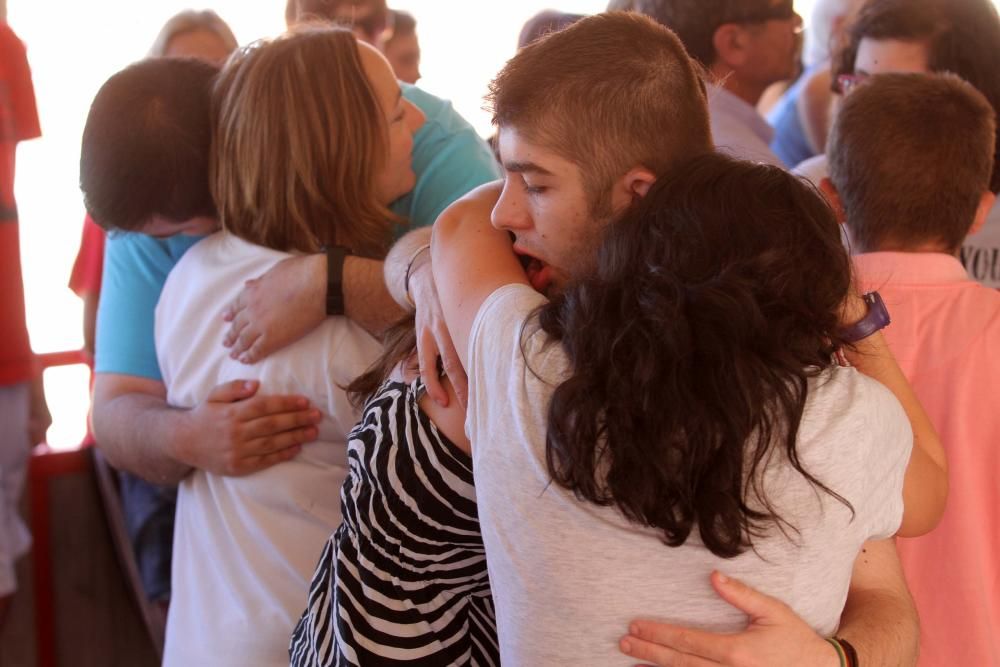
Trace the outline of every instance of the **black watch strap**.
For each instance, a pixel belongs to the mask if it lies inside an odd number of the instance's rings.
[[[327,265],[326,315],[331,316],[340,316],[345,314],[345,308],[343,288],[343,268],[346,257],[352,254],[348,248],[341,246],[329,246],[326,251]]]
[[[840,335],[845,342],[853,344],[866,338],[889,325],[891,321],[889,314],[881,297],[877,291],[864,294],[862,298],[868,306],[868,312],[861,320],[854,324],[841,330]]]

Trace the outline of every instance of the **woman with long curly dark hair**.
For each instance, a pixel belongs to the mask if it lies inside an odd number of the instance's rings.
[[[615,647],[619,631],[634,614],[707,630],[729,632],[745,629],[746,616],[717,597],[707,583],[712,570],[721,569],[784,601],[823,637],[836,631],[856,558],[864,541],[892,536],[900,529],[927,530],[928,520],[904,516],[904,485],[912,444],[908,387],[897,398],[886,387],[837,361],[847,342],[845,304],[853,304],[851,271],[834,216],[815,190],[782,170],[709,153],[660,178],[593,241],[597,262],[581,255],[577,273],[550,301],[536,292],[510,252],[510,239],[483,219],[496,197],[483,190],[437,221],[432,264],[444,314],[471,379],[467,431],[472,443],[479,513],[496,606],[502,660],[511,664],[624,664]],[[913,428],[924,438],[924,421],[917,417]]]

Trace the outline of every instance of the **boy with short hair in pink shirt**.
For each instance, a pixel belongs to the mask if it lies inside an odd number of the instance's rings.
[[[885,338],[939,433],[948,456],[950,495],[943,519],[935,531],[919,539],[898,539],[899,555],[921,619],[921,667],[1000,665],[1000,402],[1000,293],[970,280],[956,256],[964,237],[981,226],[996,197],[988,189],[994,162],[995,115],[990,105],[973,87],[951,75],[889,74],[876,76],[847,96],[832,132],[829,147],[831,177],[820,186],[844,219],[862,291],[879,290],[893,320]]]

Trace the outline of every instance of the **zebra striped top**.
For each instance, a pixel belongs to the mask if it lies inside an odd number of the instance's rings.
[[[476,506],[471,457],[442,435],[416,403],[424,388],[419,379],[410,384],[390,380],[366,403],[362,420],[351,433],[348,446],[349,474],[341,493],[343,523],[326,544],[309,588],[308,605],[294,631],[289,649],[291,664],[297,667],[356,665],[500,665],[495,618]]]

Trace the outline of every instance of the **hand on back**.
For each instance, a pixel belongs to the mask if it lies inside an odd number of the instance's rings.
[[[326,261],[324,255],[311,255],[283,260],[260,277],[246,282],[241,293],[223,312],[223,318],[231,323],[223,344],[230,349],[230,357],[246,364],[255,363],[301,338],[318,326],[325,319]]]
[[[620,649],[627,655],[661,667],[716,667],[722,665],[729,667],[835,667],[840,663],[834,647],[817,634],[783,602],[763,594],[736,580],[715,572],[711,578],[712,586],[722,598],[748,615],[748,626],[743,632],[728,634],[708,632],[640,619],[630,625],[629,634],[620,640]]]
[[[178,458],[187,465],[222,476],[240,476],[250,474],[290,459],[299,453],[302,445],[316,439],[318,432],[316,425],[322,419],[319,411],[313,408],[307,399],[301,396],[257,395],[259,382],[239,380],[216,386],[202,403],[189,412],[191,431],[178,452]]]

